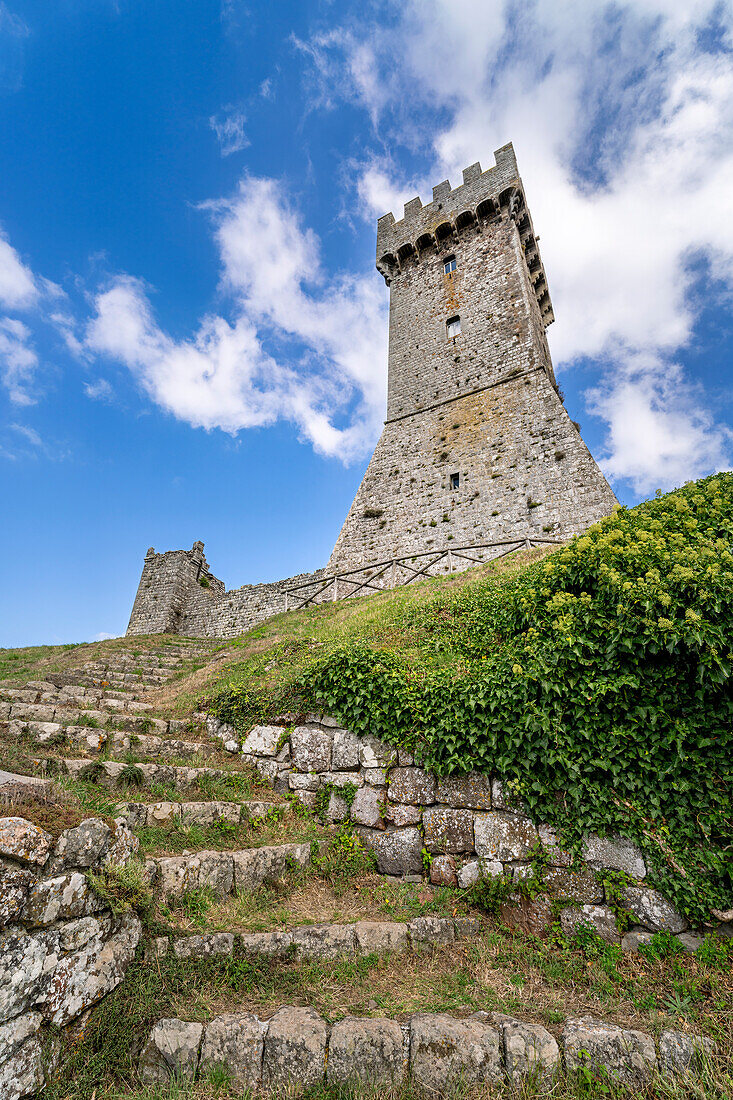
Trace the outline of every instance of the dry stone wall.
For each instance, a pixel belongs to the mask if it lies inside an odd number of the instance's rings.
[[[44,1042],[47,1051],[53,1035],[48,1026],[65,1027],[120,983],[136,950],[141,932],[140,920],[131,913],[116,917],[89,885],[85,872],[123,866],[137,849],[138,842],[123,822],[116,822],[113,828],[96,818],[64,831],[55,842],[49,834],[21,817],[0,818],[0,1096],[5,1100],[17,1100],[41,1090],[44,1080]]]
[[[281,793],[293,793],[307,808],[320,810],[330,822],[351,821],[364,844],[374,853],[379,873],[419,881],[428,865],[433,884],[470,888],[482,878],[503,878],[516,887],[503,906],[504,918],[536,932],[553,921],[559,905],[562,929],[569,935],[583,924],[608,941],[633,951],[656,932],[667,931],[678,937],[684,949],[694,951],[700,940],[663,894],[646,884],[647,868],[642,852],[626,838],[589,835],[585,838],[580,865],[575,865],[571,853],[563,849],[553,828],[534,822],[514,800],[500,777],[475,773],[463,776],[436,777],[416,764],[413,755],[370,736],[357,737],[328,716],[312,714],[296,725],[255,726],[241,742],[242,756]],[[529,905],[521,892],[522,880],[535,876],[534,861],[542,851],[542,888]],[[603,881],[603,871],[622,872],[625,884],[612,896]],[[211,734],[231,743],[236,736],[233,729],[209,717]],[[622,935],[614,915],[619,904],[630,914],[631,929]]]

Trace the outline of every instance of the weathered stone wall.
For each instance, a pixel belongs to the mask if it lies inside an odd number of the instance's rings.
[[[85,872],[125,864],[139,844],[125,824],[116,821],[114,829],[94,818],[66,830],[55,842],[49,834],[21,817],[0,818],[0,1096],[5,1100],[15,1100],[41,1089],[43,1082],[42,1036],[49,1026],[64,1027],[120,983],[135,952],[141,932],[140,920],[132,913],[116,917],[90,887]]]
[[[467,888],[484,876],[502,877],[517,885],[517,894],[508,899],[504,916],[536,931],[553,920],[552,902],[562,900],[561,927],[569,934],[581,923],[591,926],[603,938],[632,950],[655,932],[666,930],[679,937],[686,949],[694,949],[698,941],[687,922],[658,891],[645,885],[647,867],[641,851],[627,839],[586,836],[581,864],[574,868],[572,855],[560,847],[555,831],[547,826],[536,825],[512,797],[499,776],[476,774],[438,778],[416,765],[411,754],[369,736],[358,737],[323,715],[312,715],[288,732],[281,725],[257,726],[242,740],[242,755],[281,793],[293,792],[310,809],[324,803],[329,821],[352,820],[363,842],[374,852],[380,873],[420,878],[424,871],[424,851],[429,855],[431,882]],[[625,873],[628,884],[621,889],[621,901],[632,917],[632,929],[622,937],[617,927],[613,904],[599,873],[605,870]],[[541,846],[547,863],[543,890],[528,908],[521,897],[520,882],[532,873],[532,861]],[[215,736],[231,740],[235,731],[210,717],[209,728]]]

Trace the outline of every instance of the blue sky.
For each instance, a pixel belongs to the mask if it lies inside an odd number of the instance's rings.
[[[0,604],[0,646],[81,640],[124,633],[145,550],[181,548],[203,538],[212,570],[230,586],[289,575],[325,563],[377,438],[384,411],[387,295],[374,266],[375,218],[447,178],[458,184],[461,168],[513,140],[541,245],[558,320],[549,333],[558,379],[588,443],[625,503],[731,464],[733,413],[731,292],[733,281],[733,72],[731,4],[641,0],[621,4],[544,0],[517,6],[485,0],[408,0],[404,3],[182,0],[4,0],[0,8],[0,491],[7,562]]]

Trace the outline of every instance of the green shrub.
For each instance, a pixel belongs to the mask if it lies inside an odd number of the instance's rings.
[[[132,859],[124,867],[111,866],[101,869],[98,873],[88,872],[87,878],[95,892],[116,915],[134,911],[145,921],[149,918],[154,908],[154,901],[145,876],[145,864],[140,860]]]
[[[534,820],[558,826],[565,843],[577,849],[585,832],[620,833],[641,845],[650,868],[649,880],[695,922],[709,915],[710,908],[727,908],[732,894],[733,695],[731,688],[733,621],[733,474],[719,474],[628,510],[621,508],[563,548],[501,584],[489,581],[463,587],[428,605],[434,642],[456,655],[449,668],[415,663],[392,651],[359,644],[334,649],[306,670],[298,686],[303,697],[326,708],[349,728],[416,749],[423,764],[440,774],[478,770],[497,773],[512,783]]]

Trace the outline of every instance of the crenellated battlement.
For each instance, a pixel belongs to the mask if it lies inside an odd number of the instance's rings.
[[[512,143],[495,150],[495,165],[483,172],[479,161],[463,169],[463,183],[452,189],[448,179],[433,187],[433,201],[424,206],[419,195],[404,204],[404,216],[398,222],[390,211],[378,220],[376,266],[388,285],[410,265],[417,264],[436,253],[451,251],[451,245],[464,234],[483,232],[503,219],[512,219],[516,224],[530,277],[545,328],[555,320],[547,281],[531,219],[525,200]]]

